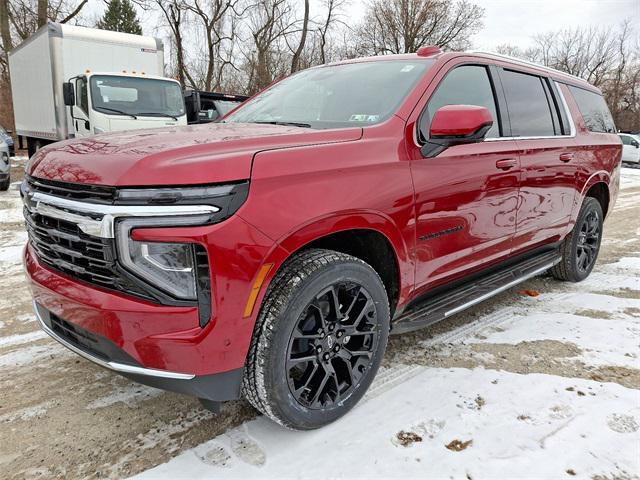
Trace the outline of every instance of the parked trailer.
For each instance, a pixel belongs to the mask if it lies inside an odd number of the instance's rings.
[[[25,137],[30,155],[46,144],[61,140],[106,132],[187,124],[187,119],[181,86],[177,81],[163,77],[164,53],[162,41],[155,38],[49,22],[28,39],[9,53],[9,60],[16,130],[17,135]]]

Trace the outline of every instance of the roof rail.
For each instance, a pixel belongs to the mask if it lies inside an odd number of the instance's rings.
[[[489,55],[505,59],[525,65],[539,68],[545,70],[561,74],[562,75],[576,79],[582,82],[589,83],[585,80],[572,74],[550,67],[530,61],[508,55],[498,53],[489,51],[475,50],[470,50],[466,53],[472,53]]]

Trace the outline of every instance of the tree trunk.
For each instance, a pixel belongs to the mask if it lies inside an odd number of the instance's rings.
[[[300,58],[304,49],[305,44],[308,30],[309,16],[309,0],[305,0],[305,6],[303,24],[301,36],[299,44],[293,56],[292,60],[291,69],[291,73],[296,72],[299,68]]]
[[[38,14],[37,22],[38,28],[46,24],[48,19],[48,0],[38,0],[38,8],[37,12]]]
[[[0,0],[0,38],[2,42],[2,47],[5,57],[12,48],[12,44],[10,27],[9,22],[9,0]]]

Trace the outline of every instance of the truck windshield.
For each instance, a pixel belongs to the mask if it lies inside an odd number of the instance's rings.
[[[253,98],[223,120],[225,122],[293,124],[315,128],[333,128],[370,125],[380,123],[394,113],[402,101],[434,61],[429,59],[419,60],[385,60],[336,65],[309,69],[293,75]]]
[[[106,114],[117,115],[119,113],[133,116],[143,114],[152,116],[157,115],[178,117],[184,115],[184,101],[181,87],[177,82],[141,77],[131,77],[100,75],[90,77],[92,108]]]

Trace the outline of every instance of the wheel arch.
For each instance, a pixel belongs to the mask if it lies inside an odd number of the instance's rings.
[[[577,217],[579,210],[585,198],[592,197],[599,201],[605,217],[608,215],[610,206],[611,196],[610,188],[609,187],[610,177],[608,173],[604,171],[600,171],[591,175],[583,187],[579,199],[580,200],[576,206],[575,210],[574,221]]]
[[[412,286],[414,271],[406,243],[400,231],[391,220],[380,214],[368,212],[360,212],[335,215],[314,220],[296,229],[277,241],[278,245],[287,252],[287,256],[272,260],[277,267],[276,271],[270,272],[268,282],[269,284],[288,259],[301,251],[312,248],[323,248],[337,251],[357,257],[371,265],[381,278],[388,292],[392,315],[398,305],[406,303]],[[269,285],[265,285],[265,292]]]

